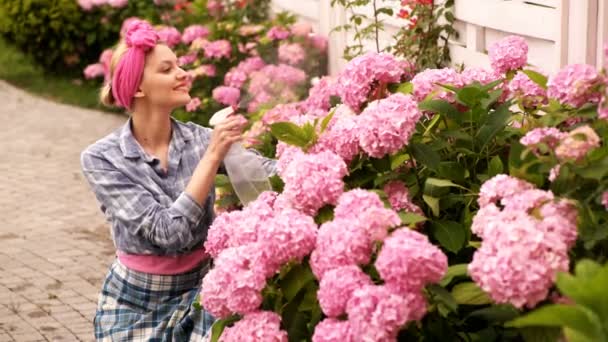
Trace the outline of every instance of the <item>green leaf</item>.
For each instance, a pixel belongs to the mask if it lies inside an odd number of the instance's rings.
[[[215,178],[215,186],[218,187],[222,187],[231,186],[231,184],[229,178],[225,175],[221,174],[217,174]]]
[[[448,310],[454,312],[458,310],[458,305],[452,296],[450,292],[443,287],[436,284],[429,284],[426,288],[435,303],[439,303],[444,305]]]
[[[271,132],[277,139],[286,143],[303,148],[307,146],[310,142],[310,138],[308,133],[302,128],[293,123],[289,122],[279,122],[273,124],[270,126]]]
[[[447,271],[443,278],[442,279],[439,284],[440,285],[445,287],[446,286],[456,277],[462,276],[466,276],[468,271],[468,264],[454,264],[456,265],[449,266]]]
[[[320,132],[323,133],[326,129],[329,123],[333,117],[335,112],[336,111],[331,111],[322,121],[320,129]]]
[[[427,177],[425,184],[428,184],[437,187],[456,187],[458,188],[467,190],[466,188],[460,185],[456,184],[449,180],[429,177],[428,179]]]
[[[393,14],[393,9],[391,8],[385,7],[381,7],[383,8],[379,8],[375,11],[379,14],[383,13],[384,14],[389,15],[387,16],[392,16]]]
[[[490,161],[489,165],[488,166],[488,175],[490,178],[496,175],[503,173],[504,171],[503,163],[498,155],[495,155]]]
[[[398,168],[403,165],[406,161],[410,160],[410,158],[409,154],[396,154],[398,155],[394,155],[390,156],[391,168],[392,172]]]
[[[439,114],[445,117],[458,123],[461,123],[463,119],[462,113],[454,106],[450,103],[446,101],[442,100],[427,100],[419,103],[419,110],[426,111]]]
[[[469,314],[466,318],[480,318],[492,323],[509,321],[519,316],[520,312],[516,308],[511,305],[505,304],[501,304],[497,305],[493,305],[489,307],[476,310]]]
[[[458,304],[469,305],[484,305],[492,303],[491,298],[480,288],[475,283],[471,282],[466,282],[455,285],[452,291],[452,295]]]
[[[426,195],[422,195],[423,199],[426,204],[430,207],[432,212],[435,217],[438,217],[440,213],[440,209],[439,200],[438,198]]]
[[[463,247],[465,240],[466,235],[463,226],[457,222],[453,221],[433,221],[431,224],[431,232],[434,238],[446,249],[451,252],[456,253]]]
[[[406,94],[411,94],[413,91],[413,84],[410,82],[400,83],[396,90],[396,92]]]
[[[414,158],[417,162],[421,163],[426,166],[432,170],[436,170],[438,168],[440,161],[440,157],[430,146],[423,144],[417,143],[413,143],[408,146]]]
[[[561,329],[557,328],[545,327],[526,327],[519,330],[525,342],[559,342],[561,334]]]
[[[531,70],[522,70],[522,72],[528,76],[528,78],[537,84],[542,88],[546,90],[547,88],[547,81],[548,81],[547,77],[535,71]]]
[[[446,161],[440,163],[438,170],[438,174],[442,177],[446,178],[453,181],[462,182],[466,181],[465,180],[466,171],[461,164],[457,162]]]
[[[494,111],[489,114],[488,118],[486,123],[481,127],[476,136],[476,141],[478,142],[479,150],[480,151],[501,131],[506,127],[511,116],[511,113],[508,107],[508,105],[504,104]]]
[[[404,225],[410,226],[411,225],[415,225],[421,222],[427,221],[428,219],[424,216],[415,213],[409,212],[408,213],[402,211],[398,213],[402,223]]]
[[[320,225],[326,222],[333,220],[334,216],[333,210],[333,206],[329,205],[326,205],[319,209],[318,213],[315,217],[315,224],[316,222],[319,226]]]
[[[285,296],[285,298],[289,301],[293,300],[300,291],[302,289],[310,282],[315,280],[314,274],[312,272],[309,267],[304,266],[301,264],[295,264],[291,269],[285,276],[281,281],[281,287]]]
[[[456,92],[456,100],[461,103],[469,107],[473,107],[479,103],[483,99],[489,96],[487,93],[481,91],[478,87],[474,86],[466,86]]]
[[[504,325],[508,327],[522,327],[535,326],[556,327],[565,326],[583,335],[591,341],[599,341],[603,340],[602,333],[602,329],[600,325],[599,320],[592,312],[579,305],[574,305],[554,304],[541,307]]]
[[[229,326],[240,319],[238,316],[233,316],[223,319],[216,320],[213,324],[211,330],[211,342],[217,342],[219,339],[225,327]]]

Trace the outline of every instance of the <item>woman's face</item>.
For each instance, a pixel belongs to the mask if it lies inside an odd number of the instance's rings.
[[[186,105],[191,99],[189,93],[191,86],[191,80],[189,74],[182,69],[177,64],[177,58],[174,52],[168,46],[161,44],[157,44],[151,52],[147,54],[140,90],[135,97],[145,101],[152,106],[167,108],[171,110]]]

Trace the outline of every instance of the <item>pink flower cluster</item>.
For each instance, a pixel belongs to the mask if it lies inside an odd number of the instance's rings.
[[[317,143],[312,150],[314,152],[320,152],[326,150],[330,151],[340,156],[347,163],[351,161],[360,151],[358,131],[358,118],[347,105],[340,104],[334,111],[332,119],[324,132],[320,135]]]
[[[316,154],[296,154],[292,161],[279,173],[285,184],[283,195],[291,204],[295,208],[309,215],[314,215],[322,207],[327,204],[335,204],[338,199],[343,192],[344,186],[343,178],[348,172],[345,162],[337,155],[329,151],[324,151]]]
[[[273,26],[267,33],[267,37],[272,40],[282,40],[287,39],[290,35],[291,34],[289,30],[285,28],[278,26]]]
[[[232,46],[228,40],[219,40],[210,42],[204,45],[204,52],[206,58],[213,59],[230,58],[232,50]]]
[[[278,104],[273,108],[265,112],[261,120],[265,126],[269,126],[275,123],[280,122],[287,122],[291,121],[295,117],[300,116],[302,113],[298,103],[290,103],[288,104]]]
[[[474,82],[478,82],[482,85],[486,85],[496,81],[502,78],[502,75],[493,70],[490,70],[482,68],[465,68],[461,74],[461,78],[463,85],[468,85]]]
[[[536,128],[528,132],[525,136],[520,139],[520,142],[522,145],[530,147],[535,152],[537,152],[536,144],[537,145],[541,143],[545,144],[552,150],[557,146],[561,140],[565,138],[567,134],[554,127],[544,127],[540,128]]]
[[[524,108],[528,109],[532,109],[548,103],[547,94],[545,90],[532,80],[523,72],[518,72],[507,86],[508,91],[511,98],[516,99],[521,103]]]
[[[338,77],[337,82],[336,94],[341,97],[343,103],[349,106],[355,111],[359,111],[361,105],[367,102],[374,83],[377,82],[381,84],[396,83],[401,81],[402,77],[406,76],[409,69],[409,64],[398,60],[390,54],[386,53],[375,53],[371,52],[355,58],[348,63]]]
[[[312,87],[310,88],[307,99],[303,101],[303,107],[308,110],[322,109],[327,111],[331,106],[330,100],[331,96],[335,95],[335,87],[336,79],[332,77],[328,76],[324,76],[315,82],[313,81]]]
[[[192,25],[185,28],[181,38],[183,43],[185,44],[189,44],[191,43],[198,38],[207,38],[210,32],[208,28],[204,26],[200,25]]]
[[[424,216],[422,209],[412,202],[409,196],[409,191],[403,182],[399,181],[391,181],[385,185],[383,190],[387,194],[389,203],[390,203],[392,208],[397,211],[404,210],[407,212],[415,213]]]
[[[186,111],[191,112],[197,111],[201,104],[201,100],[197,97],[193,97],[185,107]]]
[[[483,240],[481,246],[474,255],[468,269],[473,280],[498,303],[510,303],[517,307],[532,307],[546,298],[558,272],[567,271],[569,266],[568,249],[574,245],[577,235],[577,208],[567,200],[556,200],[551,192],[537,189],[530,183],[505,175],[499,175],[482,184],[479,199],[480,209],[473,221],[472,231]]]
[[[104,76],[106,82],[108,81],[111,59],[112,59],[113,51],[110,49],[105,49],[101,54],[98,61],[100,62],[88,65],[83,72],[86,79],[91,79],[99,77]]]
[[[427,69],[417,74],[412,80],[414,90],[413,94],[417,101],[423,101],[428,96],[432,94],[434,99],[442,99],[451,102],[455,102],[455,94],[438,85],[450,85],[456,87],[461,87],[466,83],[462,76],[454,70],[450,68],[444,68],[442,69]],[[468,75],[468,77],[472,77],[474,75]]]
[[[555,152],[556,157],[561,161],[581,161],[591,150],[600,146],[600,139],[596,132],[589,126],[585,125],[577,128],[569,132],[563,132],[556,128],[551,127],[537,128],[530,131],[520,140],[522,144],[531,148],[533,152],[538,153],[538,144],[543,143],[548,147]]]
[[[297,101],[297,96],[294,89],[304,83],[306,79],[306,75],[303,70],[284,64],[277,65],[266,65],[261,70],[252,72],[247,89],[248,93],[251,94],[253,98],[249,104],[248,111],[253,112],[257,111],[261,105],[269,103],[285,103]]]
[[[512,35],[513,36],[508,36],[492,44],[488,50],[489,59],[494,70],[499,73],[504,74],[508,72],[523,68],[527,64],[528,46],[524,38]]]
[[[262,193],[259,198],[240,211],[227,212],[219,216],[210,227],[204,249],[215,259],[214,268],[204,277],[201,293],[202,303],[208,311],[217,317],[225,317],[233,313],[246,314],[257,310],[262,301],[262,290],[266,284],[266,279],[276,273],[282,265],[291,261],[300,261],[313,250],[316,241],[317,227],[313,218],[286,206],[276,204],[284,200],[275,193]]]
[[[224,85],[240,89],[245,83],[252,72],[260,70],[266,66],[265,62],[259,57],[250,57],[240,62],[236,67],[234,67],[228,71],[224,78]]]
[[[406,146],[415,130],[415,126],[422,115],[417,103],[411,95],[405,95],[401,93],[396,93],[386,98],[372,102],[368,105],[358,118],[358,124],[359,128],[358,132],[360,145],[362,149],[372,157],[381,158],[388,154],[393,154]]]
[[[241,94],[239,89],[237,88],[223,86],[219,86],[214,89],[212,93],[213,99],[222,104],[233,106],[237,105]]]
[[[158,28],[157,32],[159,36],[159,40],[164,43],[171,48],[173,48],[177,45],[181,43],[182,39],[181,34],[175,27],[164,27],[159,29]]]
[[[263,311],[258,311],[247,314],[240,320],[231,327],[226,328],[219,339],[220,342],[288,342],[288,337],[287,332],[280,329],[281,317],[277,314],[273,312]]]
[[[284,43],[279,46],[278,53],[278,57],[280,62],[295,66],[301,63],[305,58],[306,54],[301,44],[295,43]]]
[[[572,64],[564,67],[556,74],[549,78],[547,85],[548,89],[547,94],[550,98],[555,99],[565,105],[577,108],[587,103],[599,103],[601,96],[599,89],[602,79],[594,66],[582,64]]]

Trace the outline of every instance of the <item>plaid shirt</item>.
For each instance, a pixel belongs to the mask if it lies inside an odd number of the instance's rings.
[[[160,161],[146,153],[133,136],[130,118],[124,126],[90,146],[81,154],[81,162],[83,173],[101,205],[101,210],[111,224],[113,241],[117,249],[130,254],[175,255],[187,253],[200,247],[206,238],[207,231],[214,218],[215,189],[212,187],[203,206],[199,205],[193,198],[184,191],[195,169],[209,144],[212,130],[192,123],[182,123],[172,119],[172,135],[168,155],[168,169],[165,174],[161,168]],[[271,174],[275,173],[275,161],[260,156],[267,171]]]

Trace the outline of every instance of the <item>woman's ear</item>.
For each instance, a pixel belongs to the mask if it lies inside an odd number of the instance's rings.
[[[134,95],[134,98],[143,98],[145,95],[144,91],[143,91],[140,87]]]

